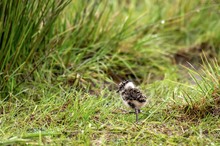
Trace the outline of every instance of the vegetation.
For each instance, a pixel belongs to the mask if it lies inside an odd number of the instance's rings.
[[[195,145],[220,145],[219,123],[220,108],[220,74],[219,57],[220,37],[219,4],[217,0],[184,1],[178,0],[158,1],[143,0],[121,1],[93,0],[76,1],[66,0],[40,0],[36,1],[20,0],[15,1],[0,0],[0,97],[0,145],[21,145],[25,144],[36,145],[54,144],[59,145],[63,144],[104,145]],[[135,116],[128,113],[129,109],[123,106],[119,97],[115,92],[118,83],[125,79],[133,80],[149,98],[149,104],[143,109],[139,123],[135,123]]]

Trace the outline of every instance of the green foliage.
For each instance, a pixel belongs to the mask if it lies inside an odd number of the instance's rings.
[[[208,61],[207,57],[205,55],[204,57],[203,64],[204,64],[201,70],[199,71],[195,70],[195,68],[189,70],[192,79],[196,85],[196,86],[184,90],[189,90],[187,92],[187,93],[184,91],[183,95],[186,102],[186,104],[181,103],[182,108],[185,108],[187,114],[189,114],[193,117],[192,111],[195,115],[194,119],[195,118],[200,118],[204,117],[208,115],[218,115],[218,111],[220,110],[220,105],[219,107],[220,99],[219,97],[220,93],[220,80],[219,82],[220,76],[220,68],[218,64],[217,60]]]
[[[5,145],[21,144],[40,145],[54,144],[97,145],[147,145],[168,145],[219,145],[219,113],[220,109],[219,68],[220,27],[219,18],[219,5],[216,0],[185,1],[179,0],[158,1],[142,0],[111,1],[105,0],[40,0],[36,1],[24,0],[1,0],[0,5],[0,110],[0,144]],[[134,124],[135,116],[126,111],[114,90],[117,83],[124,79],[131,79],[138,85],[149,98],[149,103],[140,115],[140,123]]]
[[[53,24],[57,18],[60,13],[70,1],[35,1],[21,0],[17,2],[4,0],[0,2],[0,27],[1,25],[0,34],[1,38],[0,42],[1,46],[0,60],[1,64],[0,73],[0,84],[1,95],[8,95],[6,94],[1,94],[5,92],[7,93],[12,92],[19,82],[20,75],[24,77],[23,78],[29,74],[25,72],[31,72],[31,69],[27,67],[30,65],[35,65],[39,58],[51,49],[51,43],[50,41],[53,36],[52,32],[52,28]]]

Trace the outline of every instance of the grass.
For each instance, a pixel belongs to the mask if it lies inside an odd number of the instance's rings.
[[[152,1],[144,0],[140,2],[136,0],[132,1],[113,2],[105,1],[46,1],[38,2],[20,1],[14,2],[3,0],[0,4],[0,65],[0,145],[7,145],[97,145],[220,145],[219,126],[220,99],[219,78],[219,40],[220,36],[219,9],[219,4],[216,0],[188,1]],[[128,114],[128,110],[122,103],[119,97],[115,92],[118,83],[124,79],[133,80],[149,98],[149,104],[142,109],[139,123],[135,123],[135,114]]]

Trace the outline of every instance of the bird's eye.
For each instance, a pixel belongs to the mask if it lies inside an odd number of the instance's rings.
[[[120,86],[120,90],[124,89],[123,88],[123,86]]]

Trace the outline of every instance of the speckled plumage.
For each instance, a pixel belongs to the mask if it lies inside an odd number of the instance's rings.
[[[117,92],[119,92],[122,99],[125,105],[135,110],[136,116],[136,121],[138,121],[138,113],[140,112],[140,108],[146,105],[147,99],[145,95],[143,95],[139,89],[135,87],[135,85],[131,82],[127,80],[122,82],[119,85]]]

